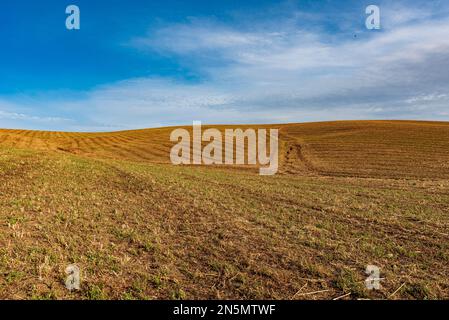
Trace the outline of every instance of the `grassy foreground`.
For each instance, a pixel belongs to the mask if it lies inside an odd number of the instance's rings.
[[[37,299],[201,299],[205,298],[236,299],[330,299],[350,293],[345,299],[369,298],[374,299],[449,299],[449,125],[444,123],[392,122],[338,122],[333,123],[281,125],[281,173],[275,176],[259,176],[256,170],[244,169],[168,165],[169,129],[160,129],[98,134],[59,133],[11,130],[0,131],[0,298]],[[64,286],[66,266],[75,262],[81,269],[81,291],[71,293]],[[382,288],[378,291],[369,291],[364,287],[365,269],[369,263],[381,268]]]

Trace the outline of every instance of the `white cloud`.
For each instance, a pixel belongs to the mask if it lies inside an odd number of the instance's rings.
[[[70,119],[68,119],[57,117],[41,117],[27,114],[12,112],[7,112],[0,110],[0,119],[21,120],[40,122],[55,122],[70,121]]]
[[[299,27],[295,20],[303,16],[297,12],[292,12],[286,21],[254,22],[250,28],[237,27],[210,20],[194,19],[187,23],[170,25],[151,31],[148,36],[131,39],[130,45],[141,50],[170,57],[204,77],[201,82],[185,82],[164,78],[150,78],[132,79],[100,87],[85,94],[82,98],[49,103],[51,110],[64,110],[64,114],[82,114],[82,118],[69,124],[53,124],[76,130],[104,130],[182,124],[186,124],[198,119],[206,123],[268,123],[343,119],[396,118],[449,120],[449,115],[444,110],[448,103],[449,81],[449,15],[434,17],[435,13],[430,6],[421,12],[417,8],[395,9],[396,15],[391,10],[385,10],[384,24],[387,28],[382,32],[361,32],[356,39],[351,32],[339,35]],[[24,108],[16,101],[17,108]]]
[[[445,100],[448,101],[449,99],[449,95],[447,94],[443,94],[433,93],[431,94],[422,94],[411,98],[406,100],[406,102],[411,104],[415,103],[424,102],[429,102]]]

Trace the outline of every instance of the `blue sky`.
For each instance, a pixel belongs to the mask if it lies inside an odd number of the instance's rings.
[[[0,4],[0,127],[50,130],[103,131],[183,124],[198,120],[208,123],[267,123],[357,119],[398,119],[449,120],[449,4],[445,1],[302,1],[123,1],[49,0],[33,1],[17,0]],[[381,30],[366,30],[365,25],[365,8],[371,3],[381,8]],[[72,3],[81,10],[81,30],[65,29],[65,8]]]

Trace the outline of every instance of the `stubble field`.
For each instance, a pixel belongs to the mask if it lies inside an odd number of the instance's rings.
[[[332,299],[345,295],[344,299],[449,299],[449,123],[393,121],[343,121],[272,126],[280,129],[280,170],[276,176],[259,176],[255,167],[172,166],[169,157],[171,128],[152,129],[106,133],[72,133],[14,130],[0,130],[0,298],[18,299]],[[69,292],[64,286],[66,266],[73,263],[81,268],[81,291]],[[381,269],[382,289],[369,292],[364,286],[366,265],[376,265]]]

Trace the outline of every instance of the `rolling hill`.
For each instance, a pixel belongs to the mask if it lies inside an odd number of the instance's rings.
[[[449,178],[449,123],[439,122],[388,121],[343,121],[339,122],[330,122],[261,126],[261,128],[280,128],[281,152],[281,162],[285,173],[302,173],[307,172],[331,176],[394,177],[392,178],[412,177]],[[170,163],[169,154],[173,143],[168,139],[173,128],[158,128],[141,130],[101,133],[78,133],[13,130],[0,130],[0,146],[60,152],[93,157],[157,163]],[[233,128],[250,128],[255,126],[233,126]],[[218,128],[232,128],[227,126],[218,126]]]
[[[197,299],[209,298],[242,299],[330,299],[351,293],[345,299],[368,298],[396,299],[449,298],[449,123],[406,121],[342,121],[316,123],[267,125],[262,127],[280,128],[280,173],[274,176],[259,176],[254,168],[219,166],[172,166],[169,159],[171,127],[104,133],[79,133],[13,130],[0,130],[0,293],[0,298],[71,299]],[[65,267],[74,262],[81,268],[81,291],[70,292],[64,287]],[[381,290],[369,291],[364,287],[365,269],[368,264],[379,266],[383,280]]]

